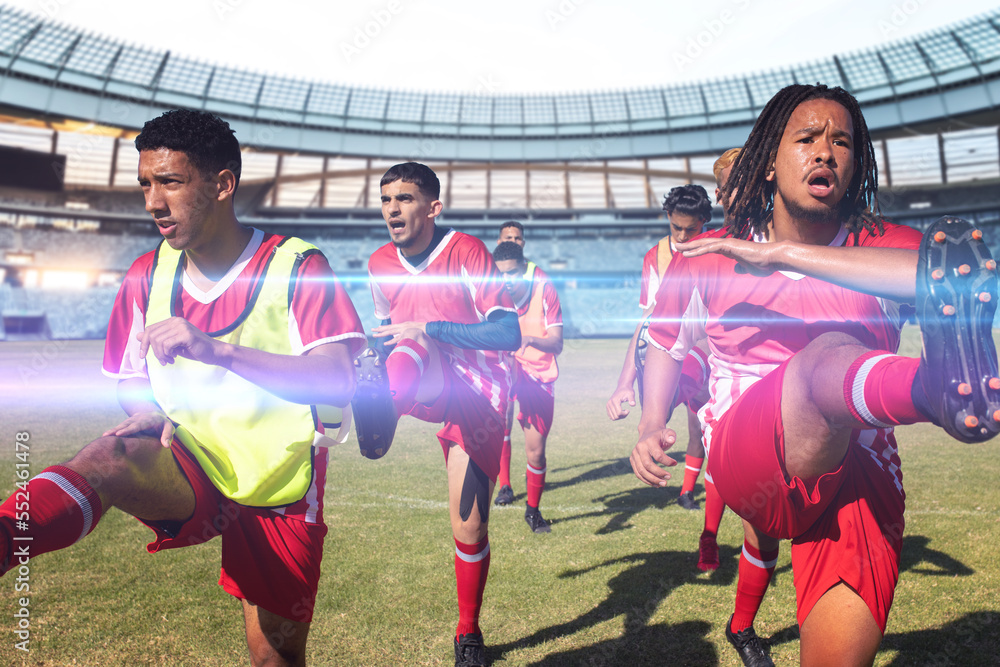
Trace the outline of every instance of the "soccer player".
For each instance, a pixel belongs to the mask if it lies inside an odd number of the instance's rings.
[[[505,505],[513,502],[513,493],[510,483],[510,422],[513,416],[513,402],[517,401],[519,408],[517,418],[524,433],[527,463],[526,474],[527,493],[525,519],[534,533],[549,533],[551,528],[539,511],[547,467],[546,444],[554,413],[554,383],[558,376],[557,355],[561,353],[563,345],[561,306],[555,289],[546,273],[532,262],[525,261],[521,245],[513,242],[502,242],[493,250],[493,257],[507,284],[518,311],[521,334],[521,347],[516,354],[515,380],[513,384],[499,477],[500,489],[494,504]]]
[[[525,243],[522,223],[510,219],[502,224],[499,231],[499,235],[497,243],[498,245],[505,242],[512,242],[517,244],[523,248]]]
[[[721,497],[752,529],[743,551],[764,562],[780,540],[790,538],[803,664],[872,664],[883,635],[896,584],[903,527],[904,496],[893,426],[931,420],[962,441],[982,441],[1000,432],[1000,385],[991,328],[997,297],[996,265],[981,239],[983,234],[963,221],[942,218],[924,234],[879,218],[875,154],[857,101],[843,89],[793,84],[776,93],[761,113],[722,193],[730,202],[727,228],[680,247],[669,273],[670,287],[657,295],[639,440],[631,455],[634,472],[644,483],[663,487],[669,475],[661,466],[675,463],[663,452],[676,440],[665,419],[691,329],[706,332],[713,360],[709,402],[703,411],[708,464]],[[896,356],[901,322],[899,303],[915,303],[924,346],[921,359]],[[732,617],[725,630],[746,664],[770,664],[752,627],[740,629]]]
[[[640,293],[640,306],[643,310],[643,316],[631,339],[616,389],[605,406],[610,420],[624,419],[630,411],[622,405],[636,406],[635,387],[637,378],[640,402],[642,398],[643,384],[641,374],[645,350],[648,344],[646,332],[649,317],[653,310],[657,292],[663,277],[675,254],[675,244],[687,241],[702,233],[703,225],[711,219],[712,205],[704,188],[698,185],[689,184],[672,188],[665,198],[663,206],[670,224],[670,233],[649,250],[644,257]],[[701,431],[695,408],[687,407],[689,435],[684,478],[677,503],[687,510],[700,509],[694,498],[694,487],[704,461],[704,451],[701,444]],[[693,355],[688,362],[688,375],[702,377],[707,361],[706,355]]]
[[[251,661],[254,665],[304,665],[306,641],[315,601],[326,528],[322,515],[327,463],[323,426],[315,416],[318,405],[346,406],[355,389],[353,357],[364,345],[364,334],[355,309],[320,251],[299,239],[266,233],[239,224],[233,208],[241,171],[240,145],[226,122],[209,113],[175,109],[147,122],[134,142],[139,152],[138,177],[147,208],[164,240],[157,249],[137,259],[126,274],[111,315],[103,363],[103,372],[118,379],[119,400],[129,417],[63,463],[48,468],[25,485],[33,505],[28,528],[15,527],[13,496],[0,507],[0,562],[5,570],[12,568],[11,537],[28,535],[32,556],[70,546],[88,534],[112,506],[135,516],[152,529],[156,539],[146,547],[152,553],[222,538],[221,586],[241,601]]]
[[[384,321],[373,333],[394,348],[383,361],[395,415],[410,415],[427,422],[444,424],[438,435],[447,465],[450,519],[455,545],[455,566],[458,594],[459,618],[454,641],[456,667],[485,664],[484,642],[478,620],[490,561],[488,515],[499,465],[510,382],[510,354],[522,344],[516,309],[486,246],[474,237],[434,224],[442,209],[439,179],[428,166],[410,162],[392,166],[380,180],[382,211],[392,241],[371,255],[369,269],[376,316]],[[355,418],[360,432],[366,430],[369,411],[366,400],[355,399]],[[377,423],[367,430],[375,432],[381,427]]]

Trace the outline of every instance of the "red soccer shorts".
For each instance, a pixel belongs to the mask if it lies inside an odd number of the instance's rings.
[[[494,483],[499,475],[501,453],[506,425],[506,397],[503,398],[500,411],[495,410],[486,396],[476,391],[457,376],[440,352],[438,358],[441,364],[444,381],[442,392],[432,404],[416,403],[406,414],[428,423],[443,423],[443,428],[436,434],[446,457],[451,442],[460,446]]]
[[[791,552],[797,598],[798,623],[802,624],[817,601],[833,586],[844,581],[864,600],[883,633],[899,574],[899,561],[903,529],[904,496],[885,460],[860,444],[872,431],[855,431],[848,452],[839,468],[810,481],[788,477],[783,464],[785,443],[780,398],[787,361],[747,390],[721,418],[713,430],[708,463],[716,487],[727,505],[761,531],[776,538],[793,540]]]
[[[156,533],[156,539],[146,547],[149,553],[199,544],[221,535],[222,543],[220,585],[230,594],[292,621],[311,622],[318,585],[324,538],[327,532],[326,525],[285,517],[270,510],[239,505],[222,495],[206,476],[197,462],[181,442],[174,439],[171,452],[195,492],[196,506],[193,516],[183,523],[142,521]]]
[[[538,381],[519,369],[512,390],[512,399],[517,401],[519,409],[517,417],[519,423],[523,429],[529,424],[537,430],[543,438],[547,436],[551,429],[554,411],[554,383],[543,383]]]

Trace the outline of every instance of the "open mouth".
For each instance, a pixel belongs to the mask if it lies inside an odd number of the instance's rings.
[[[812,195],[820,198],[825,197],[831,193],[833,189],[833,180],[830,174],[824,170],[816,173],[809,177],[807,184],[810,192]]]
[[[393,231],[397,231],[401,230],[405,228],[405,222],[397,220],[389,220],[389,226]]]
[[[157,221],[156,224],[159,230],[162,235],[166,236],[173,232],[176,228],[176,223],[171,221]]]

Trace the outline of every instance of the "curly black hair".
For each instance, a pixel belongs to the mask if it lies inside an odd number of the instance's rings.
[[[774,182],[765,180],[774,163],[779,145],[790,116],[801,103],[816,99],[825,99],[839,103],[847,110],[852,120],[854,135],[854,174],[840,205],[840,213],[850,233],[857,238],[864,229],[880,236],[884,230],[877,197],[878,176],[874,150],[866,123],[856,99],[842,87],[796,84],[784,88],[774,95],[761,112],[743,148],[733,165],[728,182],[721,192],[722,200],[730,203],[727,209],[727,231],[737,238],[746,239],[755,233],[762,233],[769,225],[773,216]]]
[[[169,110],[158,117],[146,122],[134,142],[138,152],[155,150],[163,148],[185,153],[193,166],[206,176],[213,176],[226,169],[233,172],[238,187],[242,167],[240,145],[228,123],[216,115],[207,112],[185,109]]]
[[[523,249],[519,244],[508,241],[499,243],[493,251],[492,255],[495,262],[507,260],[515,260],[519,263],[524,261]]]
[[[672,188],[665,197],[662,208],[670,215],[676,212],[696,218],[706,222],[712,218],[712,204],[704,187],[692,184],[687,184]]]

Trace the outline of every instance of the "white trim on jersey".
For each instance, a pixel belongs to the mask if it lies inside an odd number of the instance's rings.
[[[207,291],[201,289],[191,280],[186,269],[182,273],[182,287],[190,297],[202,304],[207,304],[211,303],[221,296],[235,281],[252,259],[261,245],[264,237],[264,231],[257,229],[253,229],[252,237],[239,257],[222,278]]]
[[[93,524],[94,515],[92,506],[86,496],[74,485],[62,475],[54,472],[43,472],[36,476],[36,479],[44,479],[52,482],[77,503],[80,508],[83,515],[84,523],[81,534],[73,542],[76,543],[88,534]]]
[[[299,354],[304,354],[317,347],[329,343],[338,342],[353,338],[359,338],[367,340],[365,334],[358,332],[351,332],[336,336],[324,338],[313,342],[308,345],[304,346]]]
[[[401,265],[413,275],[417,275],[425,270],[434,260],[449,244],[455,233],[455,229],[449,229],[444,236],[439,244],[434,249],[426,259],[417,266],[413,266],[405,257],[398,246],[396,248],[397,256]]]

